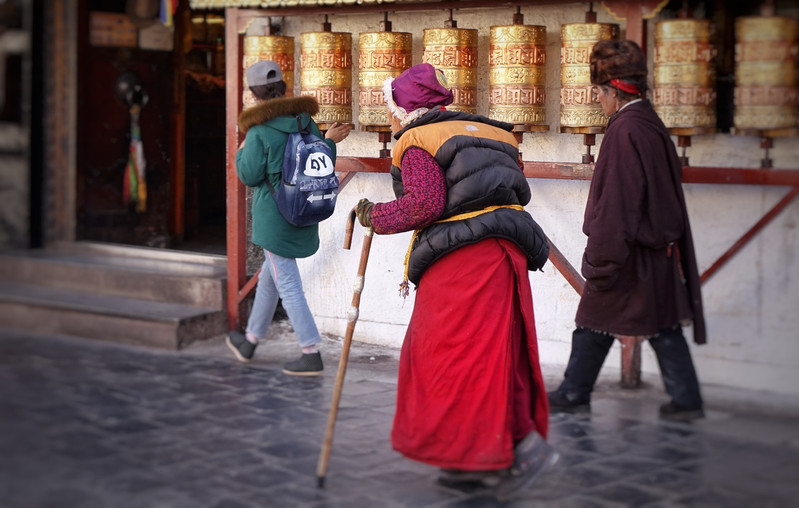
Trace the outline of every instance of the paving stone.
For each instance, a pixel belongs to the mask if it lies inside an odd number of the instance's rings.
[[[799,497],[799,447],[799,420],[792,415],[763,417],[736,407],[715,407],[709,420],[724,422],[717,432],[711,421],[694,425],[657,421],[657,408],[664,398],[660,385],[648,384],[640,391],[623,390],[604,380],[593,397],[591,414],[551,415],[550,441],[562,455],[558,465],[515,501],[502,503],[483,489],[455,489],[437,484],[438,468],[406,459],[391,448],[390,436],[396,400],[397,351],[358,343],[352,347],[323,488],[318,488],[317,467],[333,392],[340,339],[327,338],[323,346],[327,369],[322,376],[303,379],[282,374],[282,364],[297,354],[296,339],[279,326],[250,365],[235,361],[221,339],[174,352],[77,339],[0,331],[0,504],[4,508],[113,506],[117,508],[278,507],[325,508],[561,507],[792,506]],[[562,376],[562,365],[544,369],[547,383]]]
[[[605,486],[592,490],[592,494],[606,501],[615,502],[629,506],[642,506],[652,502],[661,501],[663,496],[657,493],[630,483],[631,482],[627,481]]]

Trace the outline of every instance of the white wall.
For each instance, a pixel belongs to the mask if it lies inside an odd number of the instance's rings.
[[[702,383],[759,390],[788,395],[799,395],[799,233],[799,202],[794,202],[703,287],[710,344],[691,348]],[[344,228],[349,211],[362,196],[377,202],[394,199],[388,174],[360,174],[351,181],[339,198],[337,214],[321,225],[322,248],[314,257],[301,261],[305,290],[322,331],[344,336],[364,230],[356,225],[352,251],[342,250]],[[685,188],[701,270],[705,270],[787,192],[786,188],[725,185],[685,184]],[[413,305],[413,294],[404,302],[397,294],[398,283],[402,280],[403,260],[411,234],[374,237],[354,340],[400,347]],[[547,25],[547,109],[550,132],[525,134],[521,149],[526,160],[578,162],[584,150],[581,136],[558,133],[560,76],[559,72],[560,24],[584,21],[585,5],[580,3],[554,7],[523,7],[526,24]],[[567,258],[578,268],[585,242],[580,226],[589,183],[585,181],[530,180],[533,197],[528,209]],[[547,265],[543,273],[531,273],[542,363],[566,365],[578,296],[553,266]],[[763,154],[757,138],[721,134],[694,137],[688,155],[692,165],[758,168]],[[488,32],[491,25],[511,24],[514,8],[454,11],[460,28],[479,28],[479,68],[487,70]],[[448,11],[389,14],[395,31],[412,31],[414,38],[414,63],[421,63],[423,27],[442,27]],[[355,106],[353,116],[357,120],[357,33],[377,30],[382,14],[331,16],[333,30],[353,32]],[[338,148],[341,155],[376,156],[381,147],[375,134],[354,131]],[[794,139],[776,139],[771,154],[776,168],[799,168],[799,143]],[[323,16],[287,17],[284,32],[295,37],[297,62],[300,54],[299,33],[318,30]],[[488,73],[480,73],[478,113],[487,114]],[[657,374],[657,365],[649,347],[644,347],[643,371]],[[608,357],[607,366],[620,366],[618,344]],[[598,2],[598,22],[615,22]],[[602,136],[598,136],[594,154],[600,149]],[[294,81],[299,89],[299,69]],[[654,30],[650,21],[650,37]]]

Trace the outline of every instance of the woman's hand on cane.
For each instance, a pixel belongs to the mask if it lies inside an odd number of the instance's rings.
[[[356,215],[358,219],[360,224],[365,227],[372,227],[371,219],[370,215],[372,207],[374,206],[374,203],[370,201],[366,198],[362,198],[358,203],[356,207]]]

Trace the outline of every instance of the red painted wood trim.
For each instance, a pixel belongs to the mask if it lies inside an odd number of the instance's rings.
[[[700,282],[704,284],[712,276],[731,258],[746,245],[749,241],[775,218],[799,193],[799,187],[794,187],[751,228],[709,267],[700,277]]]
[[[242,60],[241,39],[236,29],[237,23],[238,9],[229,8],[225,10],[226,86],[226,169],[227,219],[227,303],[228,325],[230,330],[237,330],[241,328],[239,298],[240,288],[244,287],[246,279],[246,201],[245,187],[240,182],[236,171],[235,158],[239,143],[239,134],[237,128],[237,122],[241,107],[242,86],[240,65]]]
[[[550,249],[549,256],[549,260],[558,271],[563,275],[566,280],[581,297],[585,284],[585,280],[581,275],[568,261],[565,257],[553,243],[549,238],[548,240]]]

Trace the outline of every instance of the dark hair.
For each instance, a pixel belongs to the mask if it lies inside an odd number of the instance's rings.
[[[597,85],[609,85],[609,81],[613,79],[621,79],[626,82],[633,84],[639,89],[641,97],[647,92],[647,73],[646,60],[640,47],[632,40],[601,40],[594,45],[590,59],[590,73],[591,83]],[[621,99],[637,98],[637,94],[630,94],[615,87],[619,92]]]
[[[275,98],[279,98],[284,96],[287,88],[285,81],[281,81],[264,85],[251,86],[250,89],[257,99],[262,100],[267,100]]]

